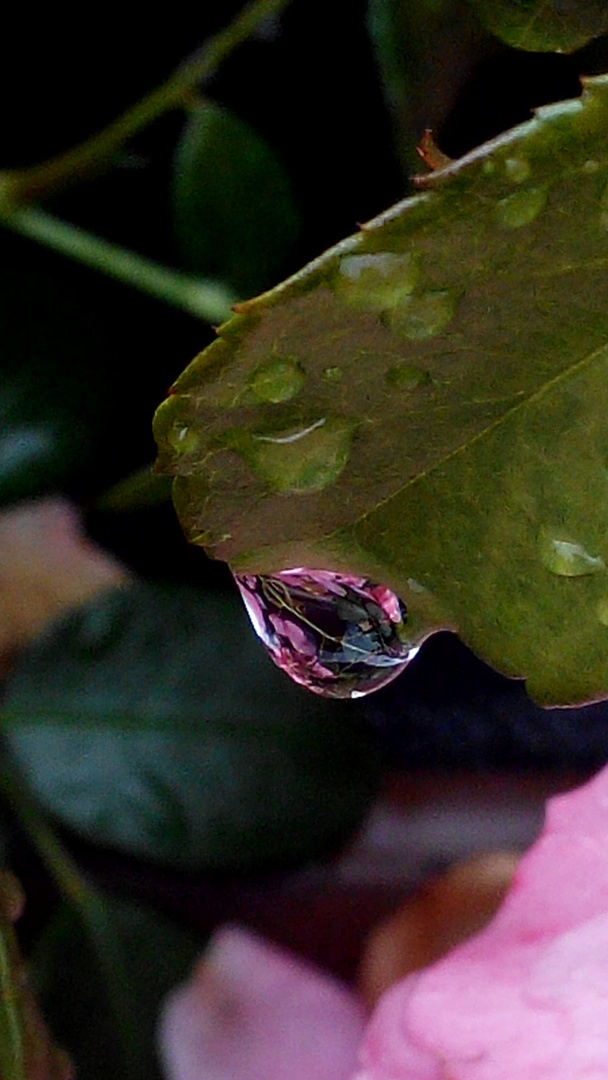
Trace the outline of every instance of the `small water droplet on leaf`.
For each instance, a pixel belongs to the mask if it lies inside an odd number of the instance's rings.
[[[303,387],[306,377],[303,369],[297,360],[291,357],[282,357],[269,360],[257,366],[251,375],[249,386],[254,395],[261,401],[273,403],[279,403],[295,397]]]
[[[519,184],[524,182],[529,178],[531,171],[530,164],[527,159],[513,156],[506,159],[504,165],[507,177],[512,183]]]
[[[450,290],[436,290],[412,296],[397,308],[383,313],[383,321],[397,333],[410,340],[423,340],[439,333],[446,328],[454,316],[457,304],[457,297]]]
[[[330,416],[308,423],[297,424],[286,429],[252,433],[243,429],[230,429],[224,433],[222,441],[227,448],[235,450],[272,491],[287,494],[306,494],[322,490],[335,482],[347,464],[356,423],[348,418]]]
[[[547,188],[542,187],[531,187],[519,190],[499,201],[496,208],[496,215],[499,223],[506,228],[520,228],[533,222],[545,206],[547,199]]]
[[[347,255],[341,260],[335,285],[338,295],[351,305],[366,310],[381,310],[395,307],[413,292],[419,278],[419,258],[413,253],[398,254],[386,253]]]
[[[568,577],[580,577],[604,571],[606,567],[603,559],[599,556],[591,555],[582,544],[561,538],[547,529],[542,528],[539,535],[541,561],[549,571],[559,576]]]
[[[402,362],[391,367],[385,372],[385,379],[389,386],[406,391],[412,391],[420,386],[427,385],[431,382],[431,377],[428,371],[417,366],[406,362]]]
[[[296,682],[317,694],[327,697],[354,698],[366,695],[389,683],[403,670],[418,651],[418,644],[408,637],[406,607],[390,589],[360,577],[323,570],[298,568],[269,575],[235,575],[236,580],[255,631],[275,663]]]
[[[337,382],[341,380],[343,373],[341,368],[337,366],[331,366],[324,369],[321,376],[327,381],[332,382]]]
[[[168,433],[168,440],[174,451],[178,454],[182,454],[189,453],[197,449],[200,440],[197,432],[182,422],[177,422],[171,428]]]

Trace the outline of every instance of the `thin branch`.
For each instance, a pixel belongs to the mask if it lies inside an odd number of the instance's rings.
[[[0,217],[0,223],[7,228],[84,264],[209,323],[219,324],[230,317],[232,304],[236,301],[236,296],[220,283],[197,278],[161,265],[123,248],[35,207],[24,207],[11,210],[4,207]]]
[[[141,100],[103,130],[70,150],[36,166],[3,172],[0,176],[0,195],[3,201],[15,204],[29,203],[57,194],[78,181],[100,173],[113,165],[117,151],[133,136],[169,111],[188,105],[193,90],[208,82],[215,74],[223,61],[237,48],[247,40],[264,21],[281,13],[291,0],[254,0],[240,12],[232,24],[212,37],[173,73],[166,82]]]

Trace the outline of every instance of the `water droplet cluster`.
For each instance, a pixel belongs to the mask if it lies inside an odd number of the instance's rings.
[[[324,570],[297,568],[268,575],[235,575],[236,580],[255,631],[274,662],[296,682],[317,694],[327,697],[352,698],[364,696],[387,684],[402,672],[418,651],[418,646],[407,636],[407,608],[392,591],[365,578]]]

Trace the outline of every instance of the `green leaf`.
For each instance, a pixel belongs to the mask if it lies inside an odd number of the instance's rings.
[[[531,51],[552,51],[564,53],[574,52],[596,37],[608,31],[608,11],[604,0],[469,0],[486,27],[508,44],[520,49]]]
[[[538,109],[535,118],[426,179],[427,190],[386,212],[269,294],[239,306],[239,314],[220,329],[219,338],[186,369],[155,418],[160,470],[174,474],[174,499],[187,535],[242,572],[268,572],[305,565],[369,575],[393,588],[408,605],[414,640],[441,626],[458,628],[465,643],[509,676],[527,676],[530,694],[543,703],[577,702],[608,694],[608,441],[605,424],[608,353],[608,75],[587,81],[582,99]],[[288,365],[306,376],[290,398],[276,402],[256,397],[257,372],[268,363]]]
[[[138,586],[111,592],[63,620],[23,655],[8,686],[3,715],[6,736],[30,787],[42,805],[88,838],[153,861],[183,868],[248,869],[261,866],[299,863],[340,843],[357,826],[376,790],[380,769],[375,741],[348,707],[311,698],[280,673],[259,644],[236,595]]]
[[[13,930],[7,919],[0,918],[0,1075],[6,1080],[26,1080],[25,1065],[25,1029],[22,1011],[20,971],[15,969],[16,947]]]
[[[160,1079],[160,1068],[155,1053],[155,1031],[159,1008],[166,994],[188,976],[202,944],[148,907],[106,896],[103,900],[104,911],[116,954],[120,956],[126,996],[130,999],[130,1011],[125,1026],[130,1029],[132,1041],[129,1047],[130,1069],[125,1065],[105,982],[96,954],[76,914],[63,904],[46,928],[33,956],[34,975],[42,1006],[57,1038],[74,1059],[80,1080],[123,1080],[127,1076],[144,1080]]]
[[[299,220],[290,187],[289,177],[274,151],[256,131],[233,113],[205,100],[192,110],[177,150],[174,166],[173,202],[175,232],[180,251],[188,267],[202,275],[215,277],[229,282],[241,296],[248,296],[269,286],[285,266],[285,259],[299,232]]]

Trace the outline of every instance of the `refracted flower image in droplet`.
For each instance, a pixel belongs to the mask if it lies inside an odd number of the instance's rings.
[[[355,698],[371,693],[393,680],[418,652],[418,645],[408,638],[406,606],[392,591],[365,578],[324,570],[295,568],[268,575],[234,575],[254,628],[274,662],[295,681],[313,692],[326,697]]]

